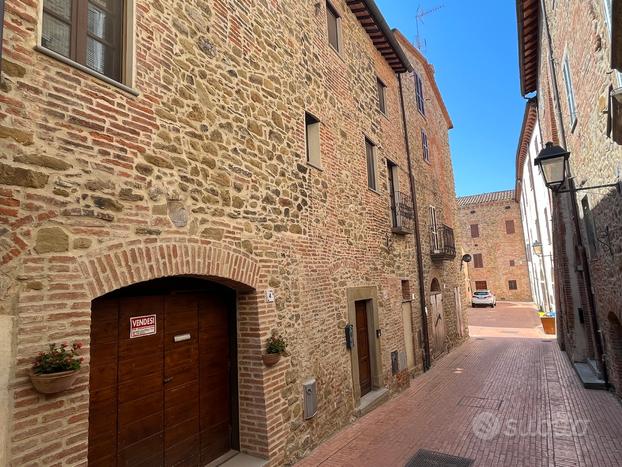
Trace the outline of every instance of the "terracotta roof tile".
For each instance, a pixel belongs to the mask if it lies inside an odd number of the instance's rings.
[[[506,190],[502,191],[459,197],[457,199],[458,207],[462,208],[473,205],[489,203],[500,201],[515,201],[515,190]]]

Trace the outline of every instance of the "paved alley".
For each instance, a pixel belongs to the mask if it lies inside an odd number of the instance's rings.
[[[605,391],[591,391],[583,388],[567,358],[558,348],[554,340],[543,334],[536,314],[532,307],[514,303],[499,303],[495,309],[481,308],[469,310],[471,340],[441,360],[427,373],[413,380],[409,389],[345,429],[321,445],[298,465],[303,466],[403,466],[421,448],[476,460],[474,466],[622,466],[622,406],[613,395]]]

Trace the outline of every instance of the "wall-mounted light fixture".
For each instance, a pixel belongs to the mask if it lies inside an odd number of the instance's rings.
[[[533,164],[539,167],[544,178],[547,188],[557,193],[571,193],[594,189],[615,187],[620,194],[622,194],[622,180],[618,180],[616,183],[587,187],[565,189],[561,189],[569,176],[569,162],[570,152],[560,146],[555,145],[551,142],[547,142],[545,147],[540,152]]]
[[[537,240],[533,243],[532,248],[535,255],[542,258],[547,257],[551,257],[554,255],[544,255],[543,252],[543,247],[542,243],[538,240]]]

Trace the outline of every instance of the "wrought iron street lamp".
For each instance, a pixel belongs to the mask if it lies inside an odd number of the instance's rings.
[[[548,142],[545,147],[538,155],[534,162],[540,169],[547,187],[552,190],[557,191],[566,181],[568,169],[569,152],[560,146],[557,146],[550,142]]]
[[[543,247],[542,243],[538,240],[537,240],[533,243],[532,247],[534,254],[539,257],[543,258],[548,257],[552,257],[553,255],[552,254],[548,255],[544,255],[543,252]]]
[[[569,176],[569,162],[570,152],[560,146],[556,145],[549,141],[535,159],[534,164],[539,167],[543,176],[546,186],[551,190],[558,193],[573,192],[599,188],[616,187],[618,192],[622,194],[622,181],[618,181],[617,183],[601,185],[589,187],[572,188],[564,190],[561,189]]]
[[[540,241],[535,241],[532,246],[533,250],[533,251],[536,255],[541,257],[543,255],[543,251],[542,244]]]

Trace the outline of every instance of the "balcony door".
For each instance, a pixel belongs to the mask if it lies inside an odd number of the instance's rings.
[[[436,208],[433,206],[429,206],[429,215],[431,235],[431,239],[433,251],[439,251],[439,234],[438,230],[437,221]]]
[[[391,161],[387,160],[387,166],[389,189],[390,199],[391,217],[392,227],[396,228],[400,227],[400,220],[398,214],[398,185],[398,166]]]

